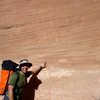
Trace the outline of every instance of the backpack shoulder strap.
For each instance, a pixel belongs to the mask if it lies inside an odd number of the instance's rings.
[[[18,71],[14,72],[17,74],[17,78],[16,83],[16,85],[19,79],[19,72]]]

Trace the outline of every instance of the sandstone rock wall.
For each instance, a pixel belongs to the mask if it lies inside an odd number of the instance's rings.
[[[43,61],[47,61],[48,65],[48,68],[43,70],[38,77],[44,82],[41,84],[36,92],[35,97],[36,100],[100,100],[100,1],[98,0],[2,0],[0,3],[0,61],[7,59],[11,59],[17,62],[21,59],[26,58],[33,62],[33,66],[38,66]]]

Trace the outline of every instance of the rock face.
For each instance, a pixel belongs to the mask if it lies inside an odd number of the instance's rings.
[[[38,100],[100,100],[100,1],[98,0],[2,0],[0,3],[0,61],[7,59],[11,59],[17,62],[24,58],[30,59],[28,60],[32,62],[34,66],[38,66],[42,61],[46,61],[48,65],[47,69],[45,69],[38,75],[39,79],[41,79],[42,83],[39,87],[37,91],[35,91],[35,99]],[[30,94],[30,89],[29,92]]]

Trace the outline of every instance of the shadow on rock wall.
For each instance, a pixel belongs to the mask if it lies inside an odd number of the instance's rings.
[[[35,90],[37,90],[39,86],[42,82],[39,78],[38,80],[38,77],[36,77],[32,76],[29,82],[29,83],[26,84],[24,88],[24,90],[22,94],[22,100],[35,100]]]

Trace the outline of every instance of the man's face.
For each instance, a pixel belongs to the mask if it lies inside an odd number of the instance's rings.
[[[21,67],[21,71],[24,73],[26,73],[27,72],[29,67],[25,65]]]

